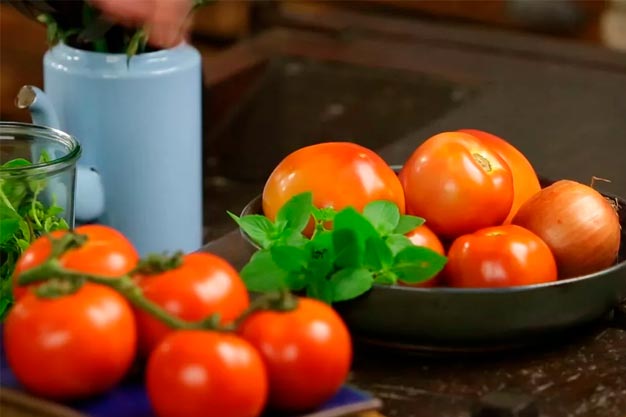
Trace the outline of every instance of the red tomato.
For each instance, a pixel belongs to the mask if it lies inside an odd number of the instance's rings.
[[[183,319],[193,321],[202,319],[214,313],[220,313],[222,324],[232,320],[243,312],[249,305],[249,296],[245,285],[237,271],[225,260],[213,254],[197,252],[185,255],[181,266],[177,268],[155,275],[140,277],[138,283],[145,297],[159,305],[171,314]],[[136,314],[138,326],[140,349],[143,354],[148,354],[171,330],[163,323],[142,310],[136,309]]]
[[[4,329],[4,345],[9,365],[18,380],[29,390],[39,396],[62,400],[85,397],[106,392],[120,382],[130,368],[135,356],[137,335],[132,309],[125,299],[111,288],[89,283],[82,286],[76,293],[54,299],[39,298],[32,292],[25,294],[13,307],[8,314]]]
[[[263,212],[269,219],[274,220],[278,211],[293,195],[309,191],[313,193],[313,204],[318,207],[331,207],[338,211],[350,205],[360,212],[367,203],[376,200],[386,200],[395,203],[403,214],[405,209],[404,193],[397,176],[388,164],[378,155],[369,149],[354,143],[344,142],[325,142],[301,148],[290,154],[279,163],[269,177],[263,191]]]
[[[508,287],[543,283],[557,280],[557,268],[554,256],[545,242],[535,234],[524,228],[514,225],[504,225],[480,230],[474,233],[460,237],[454,241],[448,253],[448,261],[446,267],[446,277],[449,284],[454,287]]]
[[[263,311],[252,314],[240,327],[239,333],[259,350],[264,360],[269,374],[270,388],[269,405],[277,410],[293,412],[302,412],[319,406],[335,394],[347,378],[352,358],[352,347],[349,332],[340,317],[330,306],[314,299],[300,298],[298,308],[287,312]]]
[[[205,331],[176,331],[168,335],[153,351],[148,361],[146,371],[146,386],[150,402],[157,416],[162,417],[256,417],[260,415],[267,401],[268,384],[266,371],[259,353],[247,342],[237,335]]]
[[[445,256],[445,250],[441,241],[434,232],[428,228],[425,224],[424,224],[405,234],[414,245],[426,247],[436,252],[441,255]],[[416,284],[410,284],[399,281],[400,285],[419,287],[436,287],[440,282],[440,278],[441,274],[438,275],[426,281]]]
[[[64,267],[86,273],[112,277],[123,275],[131,271],[137,264],[139,256],[136,250],[129,240],[120,232],[108,226],[92,224],[77,227],[73,232],[86,235],[88,240],[82,247],[70,250],[63,255],[60,262]],[[21,273],[43,263],[50,254],[51,246],[48,236],[42,236],[33,242],[29,248],[22,254],[16,265],[14,276],[14,283]],[[14,285],[13,291],[15,300],[19,299],[27,290],[27,286]],[[56,231],[51,234],[54,238],[58,238],[68,232],[64,231]]]
[[[482,141],[487,146],[494,150],[502,157],[509,167],[513,176],[514,198],[511,210],[503,224],[509,224],[520,207],[525,202],[533,195],[541,190],[539,179],[533,167],[524,154],[508,142],[490,133],[474,129],[463,129],[459,131],[468,133]]]
[[[460,132],[444,132],[430,138],[416,148],[404,165],[399,175],[404,189],[407,203],[406,213],[425,218],[431,230],[443,239],[450,239],[482,228],[501,224],[510,212],[513,200],[513,181],[511,173],[505,161],[497,153],[469,134]]]

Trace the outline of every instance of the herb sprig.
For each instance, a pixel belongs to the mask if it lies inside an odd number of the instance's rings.
[[[68,225],[64,218],[60,216],[64,209],[53,202],[49,205],[44,205],[40,198],[47,185],[46,179],[20,176],[14,177],[0,178],[0,318],[3,318],[12,302],[11,278],[17,261],[23,251],[27,249],[35,239],[44,234],[61,229],[68,229]],[[23,167],[31,165],[31,161],[21,158],[17,158],[0,165],[0,169]],[[39,159],[40,163],[49,161],[48,155],[44,152]]]
[[[255,292],[272,292],[286,289],[331,303],[353,299],[369,291],[374,284],[393,285],[401,281],[407,283],[420,283],[432,278],[440,272],[448,259],[428,248],[413,245],[405,234],[424,223],[424,219],[415,216],[401,215],[397,205],[388,201],[376,201],[369,203],[360,213],[352,207],[347,207],[337,212],[330,208],[318,208],[313,205],[311,192],[305,192],[294,196],[280,209],[274,222],[262,214],[252,214],[240,216],[227,212],[259,249],[242,269],[241,274],[249,290]]]

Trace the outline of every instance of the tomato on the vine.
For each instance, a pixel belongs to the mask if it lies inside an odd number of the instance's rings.
[[[511,171],[513,179],[514,197],[513,204],[504,224],[509,224],[523,203],[524,203],[532,196],[541,190],[540,181],[532,165],[523,153],[506,140],[487,132],[475,129],[461,129],[460,132],[468,133],[482,141],[485,145],[496,151],[500,157],[504,159]]]
[[[239,334],[254,345],[261,353],[268,371],[270,385],[269,406],[276,410],[294,412],[301,412],[315,408],[331,398],[346,380],[352,360],[352,348],[350,335],[344,323],[336,312],[328,305],[320,301],[307,298],[298,298],[298,307],[289,311],[262,311],[254,313],[244,321],[239,330]]]
[[[231,417],[259,417],[267,401],[268,386],[267,373],[261,357],[255,348],[243,339],[233,334],[199,330],[180,330],[168,334],[151,353],[146,368],[146,386],[150,402],[157,416],[162,417],[203,417],[208,416]]]
[[[60,259],[60,264],[66,268],[86,273],[112,277],[120,276],[128,273],[136,266],[140,256],[132,244],[120,231],[105,225],[91,224],[77,227],[73,232],[87,237],[86,243],[79,248],[70,249]],[[43,263],[51,253],[51,243],[48,236],[44,235],[35,240],[24,252],[17,261],[15,271],[13,275],[14,279],[13,293],[16,300],[27,292],[29,286],[19,286],[16,281],[21,273]],[[51,233],[52,238],[58,238],[69,232],[65,231],[56,231]]]
[[[513,179],[511,171],[503,158],[494,150],[470,134],[461,132],[444,132],[431,137],[417,147],[407,160],[399,175],[405,193],[407,213],[425,218],[431,230],[443,239],[451,239],[482,228],[501,224],[509,214],[513,201]]]
[[[441,241],[435,233],[425,224],[417,227],[405,235],[415,246],[422,246],[430,249],[441,255],[445,256],[445,250]],[[409,284],[399,281],[400,285],[419,287],[426,287],[428,288],[437,286],[440,282],[441,274],[440,274],[426,281],[416,284]]]
[[[183,263],[178,267],[158,274],[139,276],[137,282],[146,298],[159,305],[169,313],[184,320],[193,321],[200,320],[214,313],[219,313],[223,325],[239,316],[249,306],[249,296],[245,285],[239,274],[227,261],[213,254],[200,252],[183,255]],[[147,355],[171,330],[166,325],[143,310],[136,309],[141,354]]]
[[[473,233],[459,237],[453,243],[448,252],[448,260],[445,270],[448,284],[454,287],[472,287],[476,288],[493,287],[508,287],[551,282],[557,280],[557,267],[555,259],[547,244],[537,235],[526,229],[516,225],[504,225],[482,229]]]
[[[275,168],[266,181],[262,196],[263,212],[270,220],[274,220],[278,211],[295,194],[311,191],[313,195],[313,202],[316,207],[331,207],[338,211],[350,205],[360,212],[367,203],[376,200],[385,200],[395,203],[403,214],[405,209],[405,201],[403,189],[394,171],[380,156],[371,150],[358,144],[347,142],[323,142],[298,149],[285,157]]]
[[[20,298],[12,308],[6,318],[3,341],[8,364],[18,380],[30,391],[40,396],[59,400],[81,398],[105,392],[120,382],[129,370],[135,357],[137,336],[133,312],[127,301],[114,290],[101,285],[86,283],[74,293],[56,298],[40,298],[33,292],[29,292]]]

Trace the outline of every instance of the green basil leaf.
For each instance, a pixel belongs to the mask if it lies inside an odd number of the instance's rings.
[[[280,237],[277,241],[279,243],[297,247],[304,248],[309,241],[301,232],[296,230],[290,229],[286,229],[281,233]]]
[[[315,277],[312,279],[307,287],[307,296],[313,298],[320,300],[328,304],[332,304],[333,300],[333,285],[330,281],[325,279],[325,277]]]
[[[23,239],[17,239],[17,243],[21,251],[25,251],[30,245],[31,244],[27,241]]]
[[[281,268],[289,272],[298,272],[306,268],[308,259],[308,253],[302,248],[291,246],[273,246],[270,250],[273,261]]]
[[[398,278],[396,274],[390,271],[382,271],[382,272],[375,275],[374,281],[376,284],[385,285],[393,285],[397,283]]]
[[[312,212],[314,219],[318,222],[326,222],[333,221],[337,213],[332,207],[323,207],[321,208],[313,207]]]
[[[393,268],[389,269],[396,274],[401,281],[408,283],[420,283],[432,278],[438,274],[443,268],[447,262],[447,258],[426,247],[416,246],[411,246],[403,249],[395,256]]]
[[[288,287],[291,291],[299,291],[303,290],[306,286],[308,281],[307,276],[304,272],[289,272],[286,277],[285,280]]]
[[[22,235],[22,238],[28,241],[34,240],[33,239],[32,235],[31,237],[31,232],[27,222],[26,221],[21,219],[19,223],[19,228]]]
[[[394,255],[383,239],[379,237],[375,237],[371,236],[366,242],[365,249],[364,264],[376,270],[386,269],[393,265]]]
[[[27,184],[23,181],[19,180],[12,181],[6,181],[3,185],[3,191],[8,201],[10,201],[13,207],[13,209],[19,213],[19,209],[28,192],[28,188]]]
[[[308,274],[312,277],[326,277],[333,268],[333,261],[334,255],[332,239],[332,233],[327,230],[316,235],[312,240],[307,243],[306,248],[308,252]]]
[[[0,220],[11,219],[15,219],[19,220],[21,218],[17,212],[12,208],[7,205],[1,200],[0,201]]]
[[[332,232],[332,239],[335,257],[334,262],[340,268],[361,266],[363,262],[364,246],[363,242],[359,241],[358,235],[355,230],[342,228],[340,229],[335,228]]]
[[[293,196],[281,207],[276,216],[276,222],[284,222],[285,228],[301,232],[305,229],[310,219],[313,205],[312,204],[312,192],[305,192]]]
[[[47,217],[44,221],[44,232],[47,233],[48,233],[53,230],[54,225],[56,224],[55,219],[51,217]]]
[[[261,215],[248,215],[239,217],[229,211],[228,214],[250,238],[262,248],[267,249],[271,244],[273,235],[275,231],[274,226],[269,219]]]
[[[247,264],[242,269],[240,274],[248,290],[255,292],[268,292],[281,290],[287,287],[286,283],[287,271],[281,268],[275,263],[269,250],[263,250],[255,253]]]
[[[11,160],[10,160],[0,166],[2,168],[6,168],[4,169],[11,168],[17,168],[31,165],[31,162],[23,158],[16,158]]]
[[[13,237],[15,233],[19,231],[20,225],[20,220],[13,218],[2,218],[0,221],[0,244],[4,243],[8,241]]]
[[[47,211],[47,215],[52,217],[56,216],[60,214],[64,211],[63,208],[58,206],[53,205],[49,207]]]
[[[330,281],[333,286],[333,302],[343,301],[358,297],[369,290],[372,286],[373,282],[373,276],[371,272],[364,268],[347,268],[338,271],[331,276]]]
[[[374,227],[377,231],[383,235],[386,235],[392,233],[399,223],[400,217],[400,211],[396,204],[388,201],[380,200],[368,203],[364,208],[363,215]]]
[[[342,229],[348,229],[354,231],[357,235],[359,240],[363,246],[368,238],[372,236],[380,236],[379,234],[372,224],[366,218],[351,207],[346,207],[335,216],[333,230]]]
[[[406,236],[397,234],[393,234],[386,237],[385,241],[387,245],[391,251],[394,257],[402,250],[407,247],[414,246],[410,240]]]
[[[401,215],[398,223],[396,227],[393,231],[394,234],[399,234],[403,235],[408,233],[418,227],[424,224],[425,220],[423,218],[409,215]]]
[[[13,281],[10,279],[4,279],[0,284],[0,322],[4,321],[9,309],[13,302],[12,285]]]

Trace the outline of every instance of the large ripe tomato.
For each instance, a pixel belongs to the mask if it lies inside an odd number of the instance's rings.
[[[354,143],[344,142],[324,142],[299,149],[285,157],[275,168],[266,182],[262,198],[264,214],[273,221],[279,210],[293,195],[309,191],[313,193],[313,204],[318,207],[331,207],[338,211],[351,205],[360,212],[367,203],[376,200],[386,200],[395,203],[403,214],[405,209],[404,193],[396,174],[381,157],[369,149]]]
[[[425,224],[419,226],[406,234],[407,237],[414,245],[426,247],[445,257],[445,250],[441,241],[433,231]],[[428,288],[437,286],[440,282],[441,274],[438,275],[426,281],[415,284],[410,284],[399,281],[400,285],[419,287],[426,287]]]
[[[120,382],[129,370],[135,356],[137,335],[132,309],[125,299],[112,289],[99,285],[87,283],[73,294],[54,299],[38,298],[34,292],[29,292],[19,299],[8,314],[4,328],[4,346],[9,366],[19,381],[29,390],[39,396],[61,400],[85,397],[106,392]]]
[[[259,417],[267,401],[268,386],[267,375],[263,362],[258,352],[246,341],[236,335],[205,331],[176,331],[168,335],[155,349],[150,355],[146,370],[146,386],[150,402],[157,416],[162,417]]]
[[[557,268],[554,256],[545,242],[531,231],[516,225],[504,225],[480,230],[474,233],[460,237],[454,241],[448,253],[448,261],[446,267],[446,279],[450,286],[457,287],[508,287],[543,283],[557,280]]]
[[[514,196],[512,207],[503,224],[509,224],[520,207],[525,202],[533,195],[541,190],[540,182],[536,173],[532,165],[525,155],[511,144],[503,139],[499,137],[484,131],[473,129],[462,129],[459,131],[468,133],[482,141],[486,145],[497,152],[505,161],[509,167],[513,176]]]
[[[405,192],[407,213],[425,218],[431,230],[443,239],[450,239],[482,228],[501,224],[510,212],[513,200],[513,181],[511,172],[503,158],[496,152],[471,135],[461,132],[444,132],[430,138],[417,147],[407,160],[399,175]]]
[[[73,232],[87,236],[87,241],[82,247],[70,250],[61,257],[60,262],[64,267],[86,273],[114,277],[128,273],[136,266],[140,256],[130,241],[121,233],[113,228],[103,225],[92,224],[77,227]],[[22,272],[42,264],[50,254],[51,246],[48,236],[42,236],[33,242],[29,248],[23,253],[16,264],[14,275],[14,281]],[[14,285],[13,289],[14,297],[17,301],[27,291],[27,287]],[[59,238],[68,231],[56,231],[51,234],[54,238]]]
[[[183,319],[193,321],[200,320],[214,313],[219,313],[222,323],[229,322],[241,314],[249,306],[249,297],[245,284],[236,270],[225,260],[213,254],[197,252],[188,254],[184,256],[182,265],[177,268],[154,275],[140,277],[137,281],[145,297],[159,305],[171,314]],[[144,354],[148,354],[171,330],[163,323],[142,310],[137,309],[136,315],[138,325],[140,350]]]
[[[317,300],[299,297],[298,308],[287,312],[265,311],[254,313],[240,327],[239,333],[259,350],[265,362],[268,371],[270,383],[269,405],[276,410],[292,412],[301,412],[315,408],[331,398],[346,380],[352,360],[352,347],[349,332],[341,319],[331,307]]]

